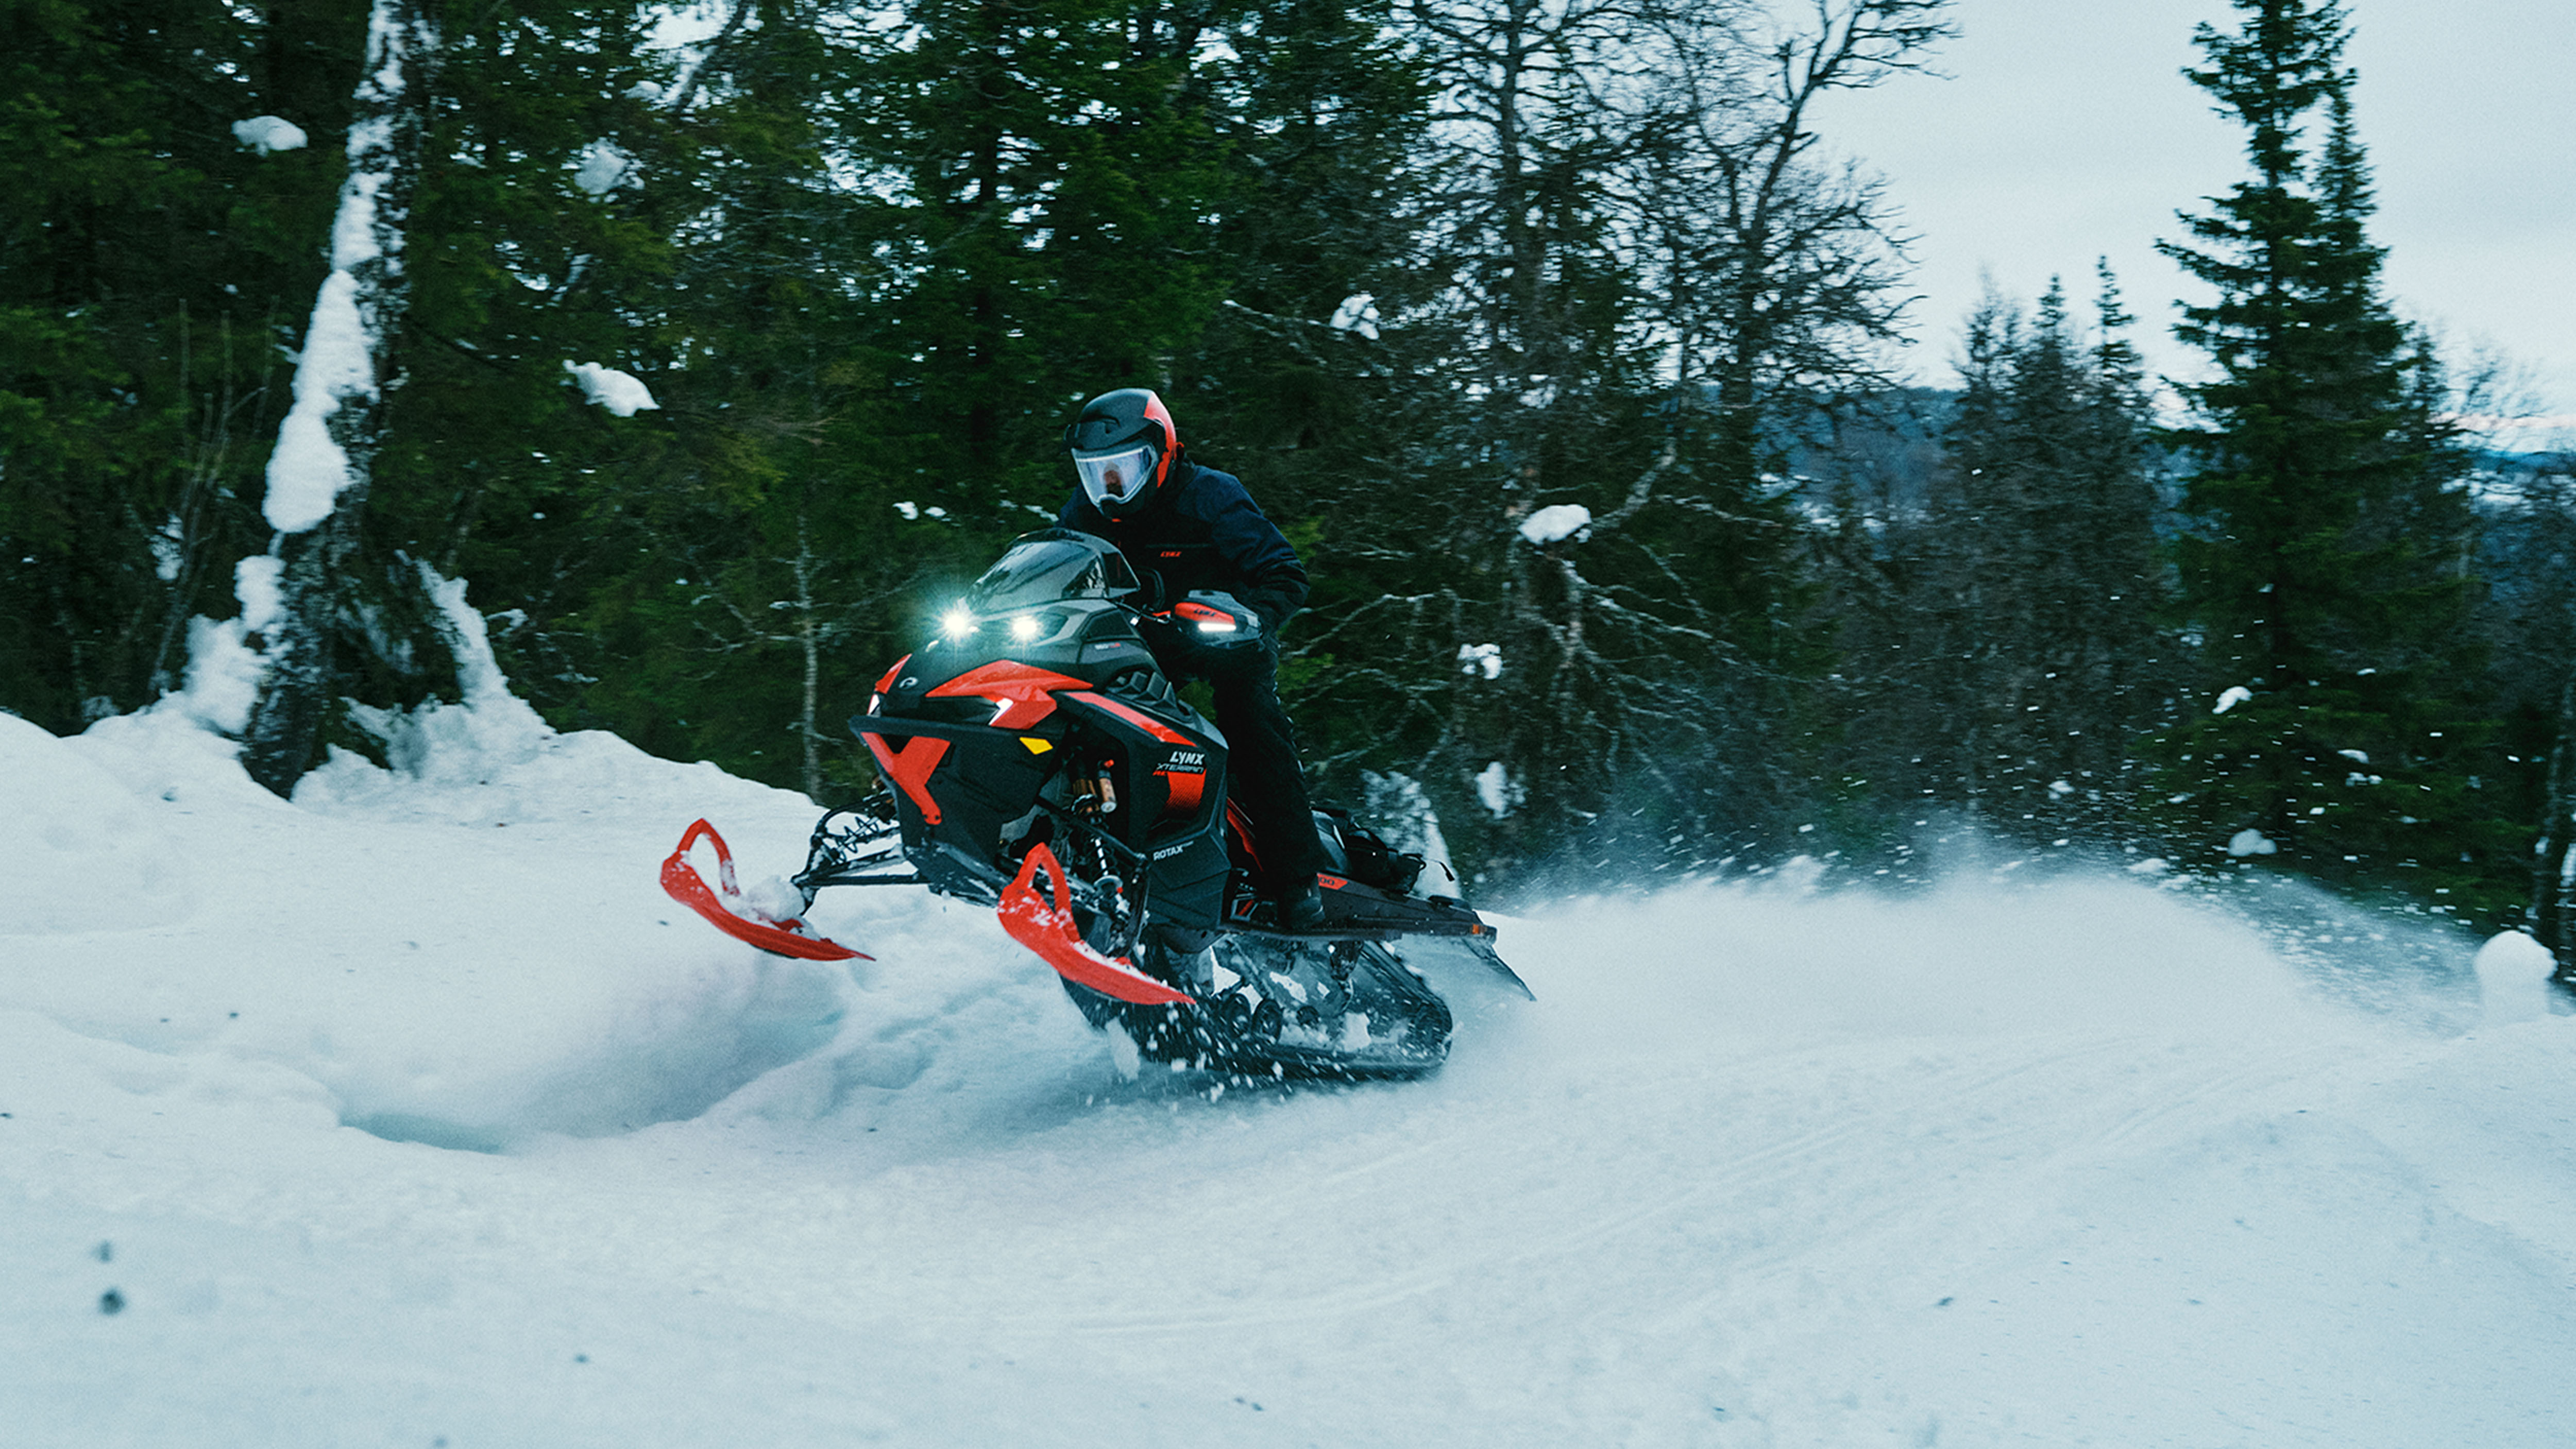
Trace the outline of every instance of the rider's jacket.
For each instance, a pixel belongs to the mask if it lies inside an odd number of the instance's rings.
[[[1140,573],[1148,569],[1162,576],[1166,596],[1175,599],[1194,589],[1230,593],[1257,612],[1271,636],[1306,601],[1309,579],[1292,546],[1262,512],[1235,475],[1197,465],[1184,456],[1172,459],[1171,472],[1150,507],[1123,521],[1108,520],[1078,488],[1060,512],[1060,525],[1103,538],[1118,546]]]

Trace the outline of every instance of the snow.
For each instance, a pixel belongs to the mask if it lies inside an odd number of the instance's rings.
[[[330,430],[330,422],[348,398],[380,398],[373,362],[382,339],[355,275],[357,268],[386,258],[388,244],[400,244],[399,215],[380,210],[379,197],[392,178],[393,154],[389,119],[378,113],[351,125],[345,148],[350,170],[339,195],[331,232],[330,271],[319,288],[292,383],[292,402],[267,466],[263,517],[281,535],[305,532],[330,517],[339,496],[357,482],[349,456]],[[362,112],[404,91],[403,63],[410,46],[387,0],[377,0],[370,13],[369,70],[355,97]]]
[[[576,186],[593,197],[602,196],[622,185],[635,184],[637,175],[634,161],[611,141],[601,139],[592,142],[580,152],[573,180]]]
[[[1560,541],[1579,532],[1591,523],[1593,517],[1585,506],[1574,504],[1557,504],[1534,510],[1520,525],[1520,533],[1529,542],[1542,546]]]
[[[1460,645],[1457,657],[1463,674],[1480,675],[1490,681],[1498,678],[1503,668],[1503,657],[1499,644]]]
[[[238,142],[264,155],[301,149],[308,143],[308,136],[301,128],[282,118],[271,115],[263,115],[233,122],[230,129]]]
[[[826,893],[816,923],[880,959],[829,966],[760,956],[665,899],[653,873],[690,818],[715,818],[753,880],[800,860],[811,803],[592,733],[557,734],[508,696],[460,585],[436,585],[467,662],[467,701],[380,723],[403,741],[394,770],[343,754],[279,802],[181,707],[106,720],[67,740],[0,717],[0,1283],[0,1349],[13,1445],[417,1445],[1764,1444],[2560,1445],[2576,1435],[2576,1017],[2480,1009],[2479,987],[2531,1000],[2531,949],[2426,936],[2429,965],[2321,940],[2295,953],[2213,907],[2126,877],[1973,877],[1909,898],[1829,889],[1822,867],[1623,898],[1534,901],[1500,938],[1537,1003],[1469,974],[1437,974],[1460,1019],[1452,1061],[1424,1082],[1323,1090],[1213,1090],[1121,1056],[984,912],[901,888]]]
[[[282,591],[283,561],[274,555],[255,555],[238,560],[235,570],[235,596],[241,606],[239,620],[243,629],[253,633],[269,629],[283,614]]]
[[[1378,316],[1373,295],[1362,293],[1349,296],[1343,300],[1326,324],[1333,329],[1353,333],[1373,341],[1379,339]]]
[[[563,366],[579,383],[588,401],[605,408],[618,417],[630,417],[639,410],[658,410],[658,405],[643,382],[626,372],[594,363],[573,363],[567,359]]]
[[[2452,420],[2499,453],[2530,456],[2569,451],[2576,434],[2576,413],[2541,415],[2462,414]]]
[[[377,397],[372,358],[373,335],[361,315],[355,278],[346,270],[333,270],[320,288],[293,380],[293,401],[268,464],[263,516],[280,533],[303,533],[329,517],[338,499],[355,481],[348,455],[329,430],[329,422],[346,397]]]
[[[2250,701],[2253,697],[2252,691],[2244,686],[2231,686],[2220,694],[2212,713],[2218,715],[2223,715],[2238,705]]]
[[[2229,840],[2227,849],[2230,857],[2241,858],[2258,855],[2271,855],[2277,853],[2279,845],[2258,829],[2250,827],[2237,831]]]
[[[2529,935],[2516,930],[2498,934],[2481,947],[2472,964],[2479,983],[2485,1022],[2491,1026],[2546,1019],[2553,993],[2549,983],[2557,965],[2550,951]]]
[[[1501,761],[1493,761],[1475,777],[1475,786],[1479,800],[1487,811],[1498,819],[1506,816],[1514,802],[1514,795],[1506,766]]]
[[[1426,866],[1413,885],[1414,895],[1458,899],[1457,874],[1436,812],[1417,780],[1400,772],[1377,773],[1361,771],[1366,807],[1359,818],[1377,832],[1396,852],[1421,856]]]

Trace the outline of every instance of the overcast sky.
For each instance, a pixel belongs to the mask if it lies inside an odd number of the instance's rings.
[[[1917,245],[1914,369],[1921,381],[1950,385],[1962,320],[1988,271],[2006,295],[2031,300],[2060,272],[2078,302],[2090,302],[2094,257],[2109,256],[2153,367],[2170,376],[2197,376],[2197,357],[2171,340],[2175,298],[2202,295],[2152,244],[2182,234],[2176,215],[2245,175],[2241,136],[2179,72],[2199,59],[2190,39],[2198,21],[2232,23],[2226,0],[1958,0],[1962,36],[1943,50],[1938,76],[1903,76],[1876,91],[1836,99],[1818,127],[1885,176]],[[2438,325],[2456,351],[2490,345],[2523,368],[2530,402],[2544,412],[2576,415],[2576,0],[2347,0],[2356,28],[2348,59],[2360,72],[2356,119],[2376,173],[2380,205],[2374,239],[2387,248],[2386,287],[2403,314]]]

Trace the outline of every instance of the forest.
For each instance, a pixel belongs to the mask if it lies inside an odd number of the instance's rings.
[[[64,735],[189,688],[280,795],[333,748],[383,757],[387,714],[460,690],[441,591],[462,580],[513,686],[549,719],[847,804],[878,785],[843,717],[1011,536],[1050,523],[1072,483],[1058,435],[1084,397],[1125,385],[1160,391],[1193,458],[1239,475],[1304,556],[1316,591],[1282,633],[1283,682],[1319,792],[1406,831],[1433,817],[1462,871],[1494,891],[1607,890],[1812,858],[1860,882],[1918,880],[1955,847],[2208,877],[2285,872],[2392,910],[2533,932],[2576,970],[2576,457],[2496,451],[2472,429],[2494,386],[2386,294],[2346,8],[2332,0],[2236,0],[2187,79],[2243,138],[2243,169],[2180,197],[2165,248],[2199,284],[2177,327],[2207,371],[2171,392],[2144,367],[2118,279],[2083,256],[2041,297],[1991,296],[1964,320],[1908,313],[1906,237],[1878,179],[1825,129],[1829,98],[1933,66],[1956,21],[1946,0],[719,0],[0,0],[0,707]],[[1950,326],[1965,338],[1945,386],[1909,381],[1900,342]]]

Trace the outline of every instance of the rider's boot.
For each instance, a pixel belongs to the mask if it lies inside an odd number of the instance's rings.
[[[1324,925],[1324,915],[1319,888],[1312,876],[1280,893],[1278,902],[1280,923],[1283,929],[1291,931],[1313,930]]]

